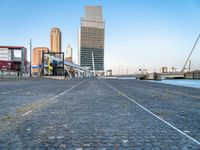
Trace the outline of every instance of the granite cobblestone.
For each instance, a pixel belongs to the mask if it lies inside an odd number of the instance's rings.
[[[91,150],[95,149],[104,150],[145,150],[152,149],[156,150],[167,149],[200,149],[198,145],[191,140],[184,136],[139,107],[129,100],[125,98],[120,94],[114,91],[98,79],[90,79],[72,90],[58,97],[56,102],[33,111],[31,114],[24,117],[16,124],[12,124],[9,128],[1,129],[0,132],[0,149],[61,149],[84,150]],[[193,99],[189,103],[181,96],[171,94],[168,96],[165,92],[165,98],[159,97],[164,93],[161,91],[157,91],[156,96],[151,94],[156,92],[151,89],[143,89],[139,86],[144,84],[153,88],[155,85],[151,83],[147,83],[136,81],[126,81],[104,80],[108,83],[121,90],[128,95],[136,99],[143,105],[173,124],[179,125],[178,119],[182,124],[181,129],[188,128],[188,124],[183,124],[187,121],[191,119],[190,126],[191,135],[199,140],[199,129],[194,129],[199,122],[198,117],[190,118],[189,112],[190,114],[196,112],[196,116],[200,114],[200,110],[195,109],[191,111],[187,109],[187,106],[183,107],[184,104],[190,103],[190,106],[197,105],[200,103]],[[63,87],[60,92],[79,82],[76,81],[64,81],[60,82],[52,81],[47,82],[55,88],[59,87],[59,83]],[[177,110],[178,116],[173,116],[175,110],[174,109],[181,101],[185,102]],[[182,115],[183,112],[185,114],[184,118],[176,118]],[[41,80],[36,82],[41,84],[45,82]],[[181,88],[178,87],[177,91],[181,92]],[[57,95],[58,91],[52,94]],[[35,90],[38,88],[34,85]],[[30,84],[26,83],[26,87]],[[42,90],[41,93],[46,94]],[[195,92],[189,92],[190,94]],[[12,99],[12,96],[8,98]]]

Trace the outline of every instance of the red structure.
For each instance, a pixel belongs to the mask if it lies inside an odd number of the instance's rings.
[[[14,56],[10,56],[10,59],[6,60],[3,59],[3,53],[1,58],[1,54],[0,57],[0,70],[9,71],[19,71],[23,73],[23,72],[27,72],[27,49],[25,47],[21,46],[0,46],[0,55],[1,53],[1,49],[7,50],[9,51],[20,50],[21,52],[21,56],[20,60],[16,60],[15,61]]]
[[[13,71],[20,71],[21,69],[20,70],[21,62],[15,61],[6,61],[0,60],[0,70]]]

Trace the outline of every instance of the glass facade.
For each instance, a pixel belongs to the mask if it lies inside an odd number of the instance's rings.
[[[81,27],[79,33],[79,62],[82,67],[87,67],[93,70],[92,53],[93,51],[94,61],[95,71],[104,71],[104,22],[102,18],[102,11],[101,6],[86,6],[85,9],[85,15],[82,19],[81,17]]]

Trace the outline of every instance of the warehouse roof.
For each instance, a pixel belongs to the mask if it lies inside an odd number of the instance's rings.
[[[4,48],[13,49],[21,49],[23,48],[27,49],[23,46],[0,46],[0,48]]]

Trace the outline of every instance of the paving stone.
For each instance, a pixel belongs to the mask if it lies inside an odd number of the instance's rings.
[[[14,121],[8,125],[0,121],[0,126],[5,125],[0,131],[0,148],[11,149],[25,149],[29,148],[38,149],[75,149],[79,150],[92,149],[111,149],[125,150],[134,149],[138,150],[145,149],[198,149],[198,145],[194,142],[178,132],[165,123],[159,120],[152,115],[109,87],[98,79],[81,79],[79,80],[56,81],[48,80],[42,80],[34,82],[13,83],[13,87],[6,85],[7,89],[11,88],[26,89],[26,92],[37,92],[37,94],[26,94],[14,92],[3,100],[0,96],[0,101],[3,105],[0,108],[0,116],[11,111],[11,106],[14,111],[17,107],[21,110],[23,106],[32,105],[37,101],[39,107],[30,114],[25,117],[20,117],[13,113]],[[168,92],[166,90],[176,91],[180,93],[186,93],[190,95],[200,96],[199,90],[174,86],[157,84],[155,83],[134,80],[129,81],[125,80],[114,80],[106,79],[105,81],[126,94],[151,111],[183,131],[190,131],[188,134],[198,140],[200,139],[200,130],[198,127],[200,120],[200,107],[199,100],[194,98]],[[51,98],[82,81],[87,81],[79,85],[69,92],[57,97],[53,104],[49,102]],[[0,93],[2,90],[0,83]],[[24,99],[19,100],[20,96]]]

